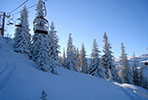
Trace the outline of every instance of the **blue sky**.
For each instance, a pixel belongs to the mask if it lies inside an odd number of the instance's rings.
[[[99,46],[100,51],[102,51],[103,43],[103,35],[106,31],[110,42],[112,45],[112,51],[114,52],[114,56],[118,58],[120,55],[120,45],[122,41],[126,47],[126,51],[129,56],[131,56],[135,51],[136,55],[140,55],[146,53],[146,48],[148,48],[148,12],[147,14],[148,8],[148,0],[48,0],[46,3],[48,14],[46,17],[47,18],[49,22],[54,21],[56,28],[57,32],[58,31],[57,35],[59,36],[60,40],[61,51],[62,51],[64,46],[65,48],[67,43],[69,33],[72,33],[73,41],[75,46],[81,48],[81,44],[84,43],[88,55],[89,55],[91,51],[93,39],[96,39]],[[26,0],[0,0],[0,11],[4,11],[9,12],[11,11],[20,4]],[[32,30],[32,23],[35,16],[35,7],[30,9],[29,8],[29,13],[30,29]],[[27,7],[36,4],[38,0],[29,0],[26,4]],[[8,32],[12,34],[14,34],[14,27],[12,26],[7,26]],[[14,18],[15,20],[19,15],[20,14],[16,14],[15,13]],[[19,8],[16,12],[20,11],[23,7]],[[32,35],[34,33],[31,31]]]

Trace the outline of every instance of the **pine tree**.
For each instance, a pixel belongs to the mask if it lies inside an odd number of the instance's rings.
[[[144,70],[143,66],[138,66],[140,67],[137,67],[135,71],[136,75],[137,76],[133,78],[137,78],[135,80],[133,79],[135,83],[135,85],[140,86],[142,86],[143,76],[143,68]],[[134,73],[133,75],[135,75]]]
[[[63,61],[62,65],[65,69],[66,67],[66,58],[65,47],[63,50],[63,54],[62,59]]]
[[[137,68],[137,61],[135,55],[135,53],[133,53],[133,67],[136,68]]]
[[[63,68],[65,68],[66,60],[65,48],[64,50],[63,48],[63,55],[60,56],[59,59],[60,57],[60,62]]]
[[[38,67],[36,67],[40,70],[47,72],[49,72],[49,71],[53,73],[57,73],[56,72],[55,66],[56,68],[54,61],[50,58],[49,53],[49,48],[48,44],[47,35],[39,33],[35,34],[34,33],[33,39],[32,48],[31,52],[32,50],[32,57],[33,61],[35,61]]]
[[[76,50],[74,45],[73,44],[72,38],[70,33],[69,36],[69,37],[67,45],[67,53],[66,64],[66,68],[69,69],[77,71],[77,67],[76,56]]]
[[[147,73],[144,72],[144,71],[146,67],[144,66],[142,66],[140,67],[139,68],[138,81],[138,86],[140,86],[144,88],[148,89],[148,80]]]
[[[14,51],[20,53],[25,54],[29,56],[30,56],[30,49],[29,51],[30,47],[30,43],[31,44],[30,40],[31,36],[29,33],[30,29],[29,31],[28,15],[28,12],[26,8],[26,6],[24,6],[23,10],[21,12],[20,23],[18,23],[22,26],[21,27],[17,27],[15,31],[14,43],[13,48],[14,46]]]
[[[93,45],[91,55],[91,59],[89,73],[90,74],[94,76],[101,77],[99,78],[104,78],[105,77],[104,74],[105,76],[104,69],[100,64],[101,61],[100,56],[100,51],[98,50],[98,46],[96,41],[94,38]]]
[[[47,93],[43,90],[42,92],[42,96],[39,98],[42,100],[47,100],[46,97],[47,97]]]
[[[52,60],[53,58],[53,61],[57,64],[55,65],[60,66],[59,56],[57,55],[61,52],[59,50],[60,46],[58,45],[59,39],[57,35],[56,34],[57,30],[56,32],[55,28],[53,21],[50,26],[50,30],[51,29],[48,35],[49,42],[50,56]]]
[[[120,60],[121,70],[119,71],[119,75],[123,83],[128,83],[133,84],[133,74],[130,66],[128,62],[127,55],[125,52],[125,48],[122,42],[121,45],[121,55]]]
[[[148,78],[146,74],[143,74],[142,81],[141,87],[142,86],[144,88],[148,89]]]
[[[133,74],[133,81],[135,85],[140,85],[139,82],[138,74],[139,75],[140,74],[138,68],[137,69],[138,65],[137,67],[137,61],[135,57],[135,53],[133,53],[133,68],[132,66]]]
[[[76,52],[77,62],[77,71],[81,71],[82,69],[79,67],[81,66],[80,61],[80,55],[78,47]]]
[[[80,55],[80,59],[81,68],[82,70],[80,71],[87,74],[88,72],[88,65],[86,55],[86,53],[85,48],[83,43],[81,48]]]
[[[59,56],[59,60],[61,65],[63,65],[63,60],[62,56]]]
[[[104,34],[104,44],[103,51],[104,53],[101,58],[101,66],[104,67],[105,71],[105,79],[110,80],[111,81],[116,79],[117,75],[115,70],[115,66],[113,64],[113,60],[114,62],[113,58],[114,58],[112,54],[111,47],[112,49],[110,42],[109,44],[108,38],[106,34],[106,31]]]
[[[32,60],[36,62],[37,66],[38,69],[46,72],[50,72],[56,74],[56,70],[55,67],[56,67],[55,63],[53,59],[52,60],[49,53],[50,51],[49,46],[48,35],[46,34],[40,33],[38,32],[34,34],[33,37],[31,48],[32,58]],[[44,29],[45,30],[44,28],[46,23],[43,22],[45,22],[44,19],[40,18],[42,17],[44,16],[44,11],[43,4],[42,0],[39,0],[37,7],[37,14],[36,18],[39,18],[41,19],[36,21],[39,21],[35,23],[38,23],[35,25],[39,28],[40,26],[40,29]]]

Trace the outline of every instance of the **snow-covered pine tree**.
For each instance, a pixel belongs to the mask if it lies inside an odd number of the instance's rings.
[[[120,60],[121,70],[119,71],[119,75],[123,83],[128,83],[133,84],[133,73],[130,66],[128,62],[127,55],[125,51],[125,48],[122,42],[121,45],[121,55]]]
[[[56,72],[55,65],[56,67],[54,60],[50,58],[49,51],[50,53],[49,44],[48,38],[47,34],[42,33],[40,32],[43,31],[42,32],[47,31],[45,28],[46,27],[45,24],[46,24],[44,18],[43,19],[44,15],[44,6],[43,6],[44,4],[42,0],[38,0],[40,1],[38,2],[36,12],[37,10],[37,15],[35,20],[36,26],[33,26],[39,29],[37,30],[41,30],[41,31],[40,31],[35,32],[35,35],[34,33],[31,47],[31,52],[33,61],[35,61],[37,65],[37,67],[38,69],[46,72],[50,72],[56,74]],[[39,20],[36,20],[37,19]]]
[[[58,45],[59,39],[57,35],[56,36],[57,30],[56,32],[55,27],[53,21],[50,26],[50,30],[48,36],[49,41],[49,45],[50,49],[49,47],[50,51],[50,56],[52,60],[53,58],[53,61],[57,64],[55,65],[60,66],[59,56],[57,55],[61,52],[59,50],[60,46]]]
[[[148,89],[148,78],[146,74],[143,75],[142,87]]]
[[[94,76],[101,77],[99,78],[104,78],[105,77],[104,74],[105,76],[104,69],[102,66],[100,66],[101,61],[100,56],[100,51],[98,50],[98,46],[96,40],[97,39],[94,39],[93,44],[93,46],[91,52],[91,60],[90,64],[89,73],[90,74]]]
[[[136,72],[136,76],[137,77],[133,76],[134,78],[133,79],[133,83],[134,81],[135,85],[140,86],[142,86],[143,81],[142,83],[143,79],[143,71],[144,67],[143,66],[139,66],[134,70],[136,71],[132,74],[135,75]],[[135,77],[137,79],[134,80]]]
[[[66,56],[65,53],[65,49],[63,49],[63,55],[59,56],[60,64],[61,64],[64,69],[65,67]]]
[[[141,87],[142,86],[144,88],[148,89],[148,78],[146,74],[143,74],[142,79]]]
[[[144,72],[144,71],[146,67],[147,66],[140,66],[142,67],[138,67],[138,70],[139,72],[137,76],[138,76],[137,79],[138,77],[137,81],[138,79],[138,84],[137,85],[142,87],[148,89],[148,80],[147,73]]]
[[[77,71],[81,71],[80,65],[81,67],[80,62],[80,55],[78,47],[76,52],[77,62]]]
[[[133,67],[136,68],[138,67],[137,62],[135,55],[135,53],[133,53]]]
[[[42,94],[40,98],[42,100],[48,100],[46,99],[47,95],[47,94],[43,89]]]
[[[61,65],[63,65],[63,60],[62,56],[59,56],[59,60]]]
[[[26,54],[24,55],[30,56],[30,49],[29,51],[30,47],[31,41],[30,43],[31,35],[29,33],[30,29],[29,31],[28,15],[28,12],[26,8],[26,6],[24,6],[23,10],[22,10],[20,15],[21,15],[20,19],[20,23],[18,23],[22,26],[21,27],[17,27],[15,31],[14,43],[13,48],[14,46],[14,51],[19,53]]]
[[[62,59],[63,61],[62,65],[65,69],[66,67],[66,58],[65,47],[63,50],[63,54]]]
[[[49,43],[47,37],[47,35],[39,33],[35,33],[37,34],[34,34],[33,38],[32,49],[31,47],[32,57],[33,61],[35,61],[37,65],[37,67],[38,69],[43,71],[48,72],[56,73],[56,71],[55,66],[56,68],[55,62],[50,58],[49,53]]]
[[[135,57],[135,53],[133,53],[133,68],[132,66],[133,74],[133,81],[135,85],[140,85],[139,82],[139,81],[138,75],[139,76],[138,74],[140,74],[138,68],[136,67],[138,67],[136,58]]]
[[[88,65],[86,55],[86,53],[85,48],[83,43],[80,51],[80,61],[81,68],[82,70],[80,71],[87,74],[88,72]]]
[[[110,43],[109,42],[108,38],[106,34],[106,32],[104,32],[104,42],[103,40],[104,44],[103,51],[104,53],[101,58],[101,66],[104,67],[105,71],[105,79],[109,80],[110,81],[114,80],[114,82],[117,77],[116,67],[113,65],[114,60],[112,59],[114,58],[112,54],[111,48],[112,48]]]
[[[68,41],[67,46],[67,53],[66,64],[66,68],[69,69],[77,71],[77,65],[76,52],[75,46],[73,45],[73,41],[71,35],[71,34],[70,32]]]

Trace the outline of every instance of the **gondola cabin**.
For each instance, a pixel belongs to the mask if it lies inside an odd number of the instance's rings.
[[[33,23],[34,25],[34,31],[35,33],[48,34],[49,24],[47,20],[45,18],[41,17],[37,17],[37,19],[36,17]]]

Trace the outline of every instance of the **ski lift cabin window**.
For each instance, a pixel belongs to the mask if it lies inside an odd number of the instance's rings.
[[[35,33],[48,34],[48,30],[49,26],[48,22],[45,18],[41,17],[37,17],[34,21],[33,23],[34,25],[34,31]]]

